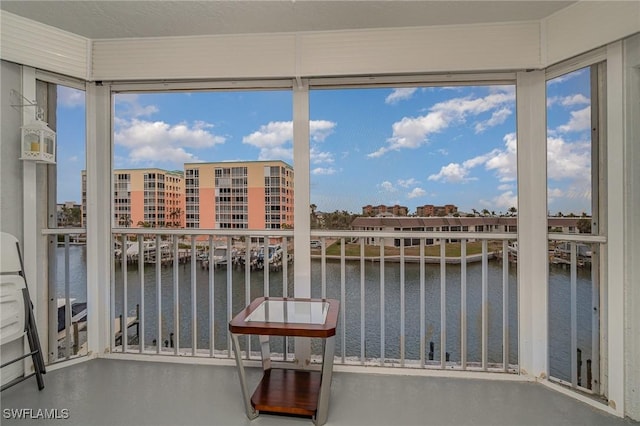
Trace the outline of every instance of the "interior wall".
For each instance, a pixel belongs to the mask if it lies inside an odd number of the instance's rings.
[[[640,276],[640,266],[638,259],[640,248],[640,181],[640,34],[624,41],[623,48],[624,62],[625,121],[625,175],[626,187],[625,196],[627,200],[625,211],[626,247],[625,272],[625,310],[626,314],[625,327],[625,373],[626,379],[625,400],[626,414],[635,420],[640,420],[640,351]]]
[[[21,93],[21,66],[6,61],[2,61],[0,71],[1,80],[0,91],[1,105],[0,109],[2,120],[0,130],[1,139],[0,164],[0,185],[2,197],[0,197],[0,230],[15,235],[22,244],[22,164],[18,159],[20,155],[20,127],[22,123],[22,110],[11,106],[22,100],[11,93],[12,89],[17,93]]]
[[[14,90],[17,94],[21,92],[21,66],[5,61],[1,61],[0,68],[0,114],[1,119],[0,134],[0,194],[0,231],[15,235],[22,246],[23,240],[23,233],[22,183],[23,179],[22,162],[18,160],[20,156],[20,127],[22,123],[22,109],[10,106],[18,103],[22,100],[10,91]],[[0,348],[0,358],[6,360],[15,358],[22,354],[22,341],[15,341]],[[23,370],[21,361],[1,369],[1,380],[3,384],[21,375]]]

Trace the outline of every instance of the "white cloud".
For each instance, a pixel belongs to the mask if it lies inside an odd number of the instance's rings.
[[[407,179],[398,179],[397,184],[402,187],[407,188],[411,186],[415,185],[419,183],[419,181],[414,178],[411,178]]]
[[[547,106],[551,106],[556,104],[560,104],[561,106],[568,107],[578,105],[590,105],[591,102],[589,98],[581,94],[575,94],[563,97],[559,96],[552,97],[547,100]]]
[[[512,184],[502,184],[498,186],[497,189],[501,191],[506,191],[514,189],[514,185]]]
[[[469,173],[469,169],[457,163],[451,163],[447,165],[442,167],[439,173],[430,175],[427,179],[433,181],[452,182],[450,183],[466,182],[471,179],[467,177]]]
[[[515,133],[506,134],[503,139],[505,143],[505,150],[493,150],[485,164],[485,168],[488,170],[495,170],[501,182],[509,182],[517,179],[517,139]]]
[[[487,129],[501,124],[505,122],[506,120],[512,113],[511,109],[505,107],[493,112],[491,117],[487,120],[483,122],[476,123],[475,129],[475,133],[482,133]]]
[[[549,202],[553,202],[555,199],[564,197],[565,193],[562,189],[558,188],[548,188],[547,192],[547,196],[549,200]]]
[[[198,149],[210,147],[225,142],[225,138],[214,134],[210,130],[214,125],[199,121],[192,124],[184,123],[173,125],[160,121],[151,122],[134,118],[130,120],[120,119],[114,137],[115,143],[128,149],[128,161],[134,163],[155,162],[175,164],[199,161],[193,153],[187,152],[184,148],[193,148]]]
[[[311,174],[316,175],[331,175],[336,173],[336,170],[333,168],[325,168],[319,167],[311,170]]]
[[[132,149],[129,153],[128,160],[133,163],[156,162],[163,163],[180,164],[188,162],[196,162],[200,161],[195,155],[186,151],[180,147],[164,146],[152,147],[154,146],[145,145]]]
[[[85,105],[85,92],[81,90],[59,85],[57,88],[57,102],[61,105],[65,107],[71,108]]]
[[[463,167],[467,169],[473,168],[479,165],[482,165],[495,156],[501,151],[497,149],[494,149],[488,153],[480,155],[470,159],[463,162]]]
[[[379,157],[390,151],[410,148],[415,149],[427,143],[430,135],[444,130],[454,123],[463,122],[470,115],[474,116],[498,108],[503,108],[507,105],[511,105],[515,100],[515,92],[510,88],[494,88],[488,96],[476,98],[469,96],[462,98],[455,98],[433,105],[426,115],[415,117],[405,117],[392,125],[392,136],[386,140],[388,144],[367,155],[373,158]]]
[[[560,137],[549,137],[547,141],[547,151],[548,175],[549,179],[558,182],[568,182],[567,187],[563,191],[562,198],[587,200],[591,200],[591,143],[582,141],[569,142]]]
[[[590,181],[591,173],[591,150],[590,143],[586,142],[578,142],[568,143],[563,138],[553,137],[547,138],[547,171],[549,179],[558,180],[568,179]]]
[[[392,150],[397,150],[407,148],[417,148],[427,142],[427,138],[429,134],[439,132],[445,129],[449,124],[444,116],[442,112],[431,112],[425,116],[417,117],[405,117],[392,125],[393,136],[387,140],[388,146],[385,146],[372,153],[368,154],[369,157],[379,157]]]
[[[422,197],[426,195],[427,193],[424,189],[417,187],[407,194],[407,197],[410,199]]]
[[[125,119],[128,118],[147,117],[156,113],[160,110],[154,105],[141,105],[139,102],[139,96],[136,94],[119,94],[115,96],[115,103],[118,110],[118,116]]]
[[[469,176],[471,169],[479,166],[484,165],[486,170],[495,170],[496,174],[502,182],[508,182],[516,179],[516,173],[517,159],[516,155],[517,143],[515,133],[511,133],[504,136],[505,146],[505,150],[496,149],[484,154],[477,156],[465,161],[461,164],[457,163],[451,163],[442,167],[439,173],[430,175],[427,180],[455,183],[462,183],[478,179]]]
[[[333,131],[337,124],[337,123],[326,120],[311,120],[309,124],[310,126],[310,135],[313,141],[320,142],[324,141]]]
[[[293,159],[293,148],[290,146],[293,139],[293,121],[280,121],[278,122],[269,122],[268,124],[260,126],[258,130],[242,138],[243,143],[251,145],[260,149],[259,160],[287,159]],[[310,123],[310,135],[312,139],[317,142],[322,142],[332,133],[337,123],[324,120],[312,120]],[[317,153],[317,154],[328,158],[327,153]]]
[[[416,92],[417,88],[400,88],[396,89],[393,89],[392,93],[387,96],[384,103],[391,104],[395,104],[403,100],[410,99],[415,92]]]
[[[330,163],[334,163],[335,161],[333,153],[329,152],[323,152],[319,151],[316,147],[310,147],[310,159],[311,163],[315,164]]]
[[[569,122],[564,125],[559,126],[557,129],[560,133],[577,132],[582,131],[590,129],[591,123],[591,115],[590,106],[583,109],[575,111],[571,111],[570,115],[571,115]]]
[[[512,207],[517,207],[517,196],[511,191],[506,191],[499,195],[488,200],[483,199],[479,200],[479,204],[483,207],[491,211],[502,210],[506,211]]]
[[[215,135],[208,130],[214,126],[201,122],[196,122],[191,125],[183,122],[175,125],[171,125],[162,121],[156,121],[154,122],[134,119],[128,122],[128,126],[122,126],[115,134],[115,143],[132,148],[142,145],[178,145],[186,147],[199,148],[209,147],[226,142],[224,137]]]
[[[384,191],[389,192],[396,192],[397,190],[392,183],[388,181],[385,181],[377,185],[377,187]]]

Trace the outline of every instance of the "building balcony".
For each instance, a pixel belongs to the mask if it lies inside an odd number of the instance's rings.
[[[162,1],[163,13],[135,13],[136,7],[106,6],[103,14],[65,2],[2,2],[2,62],[2,231],[14,234],[25,251],[26,275],[49,371],[42,393],[29,380],[2,391],[3,409],[62,409],[76,424],[250,424],[244,415],[227,326],[230,319],[253,299],[264,296],[333,298],[341,301],[329,424],[621,424],[625,416],[640,420],[640,285],[640,215],[638,96],[640,92],[640,4],[626,1],[586,2],[514,2],[495,17],[484,2],[473,10],[409,13],[395,22],[382,20],[372,28],[353,27],[356,20],[334,29],[330,13],[309,13],[326,2],[281,5],[290,14],[243,9],[238,17],[257,12],[256,22],[296,23],[257,34],[254,22],[229,20],[230,32],[212,34],[211,15]],[[140,159],[122,143],[117,104],[129,96],[201,93],[221,96],[200,110],[226,112],[229,92],[283,94],[281,104],[262,102],[273,114],[254,121],[251,109],[238,103],[228,115],[253,127],[229,136],[229,152],[215,161],[261,157],[266,144],[248,144],[249,136],[275,126],[283,158],[293,160],[296,172],[279,196],[291,202],[272,215],[260,203],[259,216],[270,220],[246,224],[251,230],[213,229],[221,223],[200,221],[196,199],[197,169],[185,172],[186,200],[172,204],[186,216],[173,223],[186,229],[131,228],[133,211],[115,210],[132,191],[113,197],[118,158]],[[429,199],[437,182],[445,195],[455,193],[454,183],[472,188],[480,168],[500,193],[477,197],[477,208],[518,210],[506,223],[389,226],[375,218],[350,231],[309,217],[309,210],[320,197],[333,202],[357,193],[367,198],[356,205],[401,203],[422,196],[421,204],[463,203],[447,198]],[[21,128],[43,112],[60,137],[66,127],[57,119],[63,87],[82,92],[82,110],[71,123],[80,136],[59,139],[56,165],[22,161]],[[81,229],[57,228],[56,200],[66,183],[64,163],[83,158]],[[273,338],[271,350],[273,361],[318,367],[320,348],[316,341]],[[550,200],[576,196],[589,200],[590,232],[548,220],[557,209]],[[384,123],[368,112],[371,100],[345,102],[327,95],[323,118],[318,93],[381,90],[376,110],[394,111]],[[333,174],[340,153],[341,167],[367,179],[368,189],[352,179],[336,178],[322,197],[314,192],[314,173]],[[419,172],[422,185],[399,197],[377,194],[378,184],[392,190],[418,178],[386,174],[386,168]],[[239,346],[255,385],[260,355],[259,339],[242,337]],[[321,118],[346,138],[335,142],[332,158],[314,144],[327,135],[312,132]],[[199,33],[155,34],[178,27],[152,21],[163,16],[182,16],[183,32],[203,24]],[[486,96],[434,97],[431,89],[482,88]],[[585,91],[552,92],[554,86],[582,72]],[[29,362],[2,369],[3,384],[30,372]],[[425,97],[401,114],[394,102],[410,92]],[[350,11],[362,23],[362,7],[371,16],[389,18],[376,2]],[[309,420],[262,416],[254,423],[307,424]],[[352,142],[364,166],[355,168],[343,148]],[[213,129],[214,122],[177,118],[196,130]],[[1,346],[1,357],[23,352],[23,341]],[[471,148],[469,155],[445,158],[464,140]],[[425,164],[441,136],[440,162]],[[130,145],[170,157],[154,145],[131,141]],[[493,141],[486,151],[476,143],[482,132]],[[569,132],[574,152],[556,138]],[[324,26],[305,32],[305,23],[325,20]],[[3,410],[3,422],[25,424],[32,421],[15,420]],[[319,153],[331,167],[314,168]],[[408,2],[414,7],[432,7],[439,2]],[[367,116],[363,121],[347,117],[355,110]],[[485,109],[502,85],[500,101]],[[186,159],[210,161],[189,150]],[[152,222],[163,210],[151,210],[148,219]],[[198,144],[184,139],[173,148]],[[205,148],[212,148],[222,140],[213,137]],[[464,135],[449,125],[455,121],[464,129]],[[553,187],[557,177],[569,186]],[[237,147],[254,150],[244,156]],[[216,202],[212,188],[207,202]]]
[[[306,258],[296,258],[293,231],[212,231],[132,229],[113,229],[113,249],[110,255],[113,275],[105,308],[112,320],[108,334],[108,349],[96,359],[87,343],[100,338],[90,333],[86,318],[58,318],[48,327],[49,365],[45,389],[40,393],[30,380],[3,391],[3,415],[8,424],[29,424],[6,416],[38,416],[38,409],[68,410],[68,424],[248,424],[226,325],[251,299],[261,296],[292,296],[295,288],[291,274],[295,263],[309,261],[311,296],[340,299],[341,303],[328,424],[595,424],[626,424],[623,419],[613,416],[599,392],[597,367],[587,367],[587,359],[597,355],[597,348],[573,347],[572,340],[592,330],[590,322],[577,319],[584,307],[579,299],[574,299],[573,328],[558,323],[561,309],[552,302],[550,323],[565,329],[569,336],[551,336],[551,380],[524,375],[520,368],[516,234],[509,233],[312,231],[312,238],[321,244]],[[86,247],[74,236],[84,230],[47,230],[48,238],[57,243],[54,263],[61,268],[58,278],[65,301],[71,304],[87,291],[79,286]],[[558,253],[550,262],[563,260],[556,281],[568,289],[590,286],[583,269],[591,267],[582,246],[590,244],[592,257],[602,243],[601,237],[564,234],[552,237],[550,248],[562,241],[567,253]],[[240,338],[251,389],[259,380],[260,351],[257,339]],[[297,358],[294,339],[272,339],[271,352],[275,363],[290,364]],[[259,424],[310,424],[310,420],[260,415]],[[311,368],[319,368],[319,345],[311,340]],[[584,353],[584,362],[570,355],[578,349]]]
[[[41,391],[29,380],[3,392],[3,425],[51,424],[82,425],[230,425],[313,425],[310,419],[262,414],[250,423],[245,415],[236,366],[156,362],[149,356],[146,360],[116,359],[97,359],[49,371],[45,377],[46,387]],[[616,425],[630,424],[625,420],[603,412],[543,385],[509,376],[505,379],[480,378],[467,375],[413,375],[393,369],[336,366],[333,377],[327,425],[536,425],[545,424]],[[61,416],[67,411],[68,419],[49,422],[30,418],[47,409]],[[259,368],[247,368],[247,377],[251,387],[255,387],[261,374]],[[19,414],[28,419],[16,419]]]

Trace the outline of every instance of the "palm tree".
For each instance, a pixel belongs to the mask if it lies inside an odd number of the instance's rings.
[[[316,213],[317,205],[311,203],[310,208],[311,211],[310,216],[310,225],[312,229],[315,229],[319,227],[318,224],[318,219]]]
[[[513,207],[510,207],[508,211],[509,211],[509,213],[513,216],[515,216],[517,212],[517,208],[515,206],[511,206]]]
[[[169,218],[174,220],[172,224],[177,227],[181,226],[181,221],[182,211],[180,207],[173,209],[169,214]],[[171,222],[167,222],[167,226],[171,226],[170,225]]]
[[[129,227],[133,222],[133,220],[127,215],[122,215],[121,217],[120,215],[118,222],[119,226],[124,227]]]
[[[489,210],[485,208],[485,209],[482,210],[483,217],[484,216],[488,216],[490,214]]]

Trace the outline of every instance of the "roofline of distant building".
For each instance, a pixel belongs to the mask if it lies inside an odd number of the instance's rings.
[[[198,165],[221,164],[231,164],[252,163],[273,163],[275,162],[284,164],[293,170],[293,166],[282,160],[227,160],[229,161],[209,162],[194,162],[184,163],[184,166],[191,165]]]
[[[421,222],[425,226],[433,226],[439,224],[452,226],[470,224],[494,224],[517,225],[517,216],[488,217],[484,216],[465,217],[443,216],[437,216],[421,217],[413,216],[371,217],[361,216],[356,218],[352,221],[351,226],[393,226],[397,225],[402,226],[404,221],[408,225],[419,226],[417,222]],[[591,219],[591,216],[583,217],[560,217],[548,216],[548,226],[552,226],[576,224],[581,219]]]
[[[168,173],[177,174],[183,175],[185,173],[181,170],[168,170],[155,167],[151,167],[149,168],[134,168],[114,169],[111,171],[116,172],[138,171],[159,171],[164,173]],[[82,169],[80,173],[86,173],[86,169]]]

